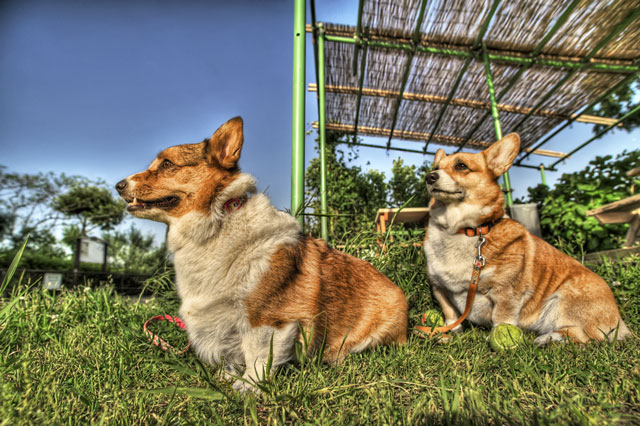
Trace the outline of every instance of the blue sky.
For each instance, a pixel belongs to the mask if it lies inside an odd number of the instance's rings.
[[[28,173],[52,171],[103,179],[111,185],[126,176],[146,168],[157,152],[173,144],[199,142],[232,116],[241,115],[245,123],[245,145],[240,167],[258,177],[261,191],[265,188],[278,208],[290,207],[291,86],[293,41],[293,1],[200,1],[178,2],[163,0],[70,1],[6,0],[0,3],[0,163],[13,171]],[[599,140],[566,162],[562,171],[581,170],[592,157],[638,147],[640,130],[632,133],[618,132]],[[318,20],[354,25],[357,13],[357,1],[317,0]],[[592,135],[588,125],[578,124],[556,137],[546,148],[566,152]],[[358,164],[389,172],[397,153],[362,148]],[[526,187],[539,183],[539,172],[516,168],[511,174],[516,197],[526,195]],[[307,93],[307,127],[317,119],[315,93]],[[307,82],[314,82],[312,50],[308,36]],[[135,225],[162,235],[164,226],[136,220]],[[314,156],[313,145],[315,131],[307,137],[307,161]],[[420,155],[404,154],[405,162],[419,164],[425,159]],[[547,173],[550,184],[560,173]],[[528,163],[539,165],[540,156]]]

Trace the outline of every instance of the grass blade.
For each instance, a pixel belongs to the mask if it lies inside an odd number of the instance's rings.
[[[138,392],[149,394],[180,395],[184,395],[199,399],[204,399],[217,401],[224,399],[224,395],[220,392],[214,391],[207,388],[199,388],[179,387],[172,386],[153,389],[140,389]]]
[[[4,293],[12,279],[25,250],[29,238],[28,234],[23,243],[18,251],[14,257],[4,277],[0,286],[0,298]]]

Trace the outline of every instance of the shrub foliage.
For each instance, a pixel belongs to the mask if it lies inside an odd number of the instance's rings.
[[[640,179],[628,177],[626,172],[639,164],[640,150],[626,151],[614,157],[610,155],[595,158],[582,170],[572,173],[564,173],[554,188],[541,185],[528,189],[530,202],[538,203],[542,230],[545,239],[551,243],[558,245],[570,252],[577,252],[583,248],[589,252],[619,248],[623,242],[628,225],[624,224],[601,224],[593,217],[587,217],[586,212],[629,196],[640,187]]]

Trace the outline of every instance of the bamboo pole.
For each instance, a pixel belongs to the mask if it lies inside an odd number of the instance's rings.
[[[352,126],[348,125],[333,123],[327,123],[325,129],[346,132],[350,132],[353,128]],[[391,146],[388,150],[414,153],[424,155],[435,155],[434,151],[425,153],[423,150],[416,150],[405,148],[395,147]],[[363,127],[364,130],[372,129],[372,132],[367,132],[367,134],[374,136],[382,136],[386,137],[390,134],[390,129],[386,129]],[[403,137],[404,140],[424,141],[427,134],[424,133],[408,132],[406,133],[411,133],[412,138]],[[370,147],[383,149],[387,149],[386,146],[372,145],[364,143],[342,142],[337,142],[341,144],[356,145],[366,147]],[[445,140],[450,144],[452,140],[459,139],[461,138],[458,138],[441,135],[434,135],[435,140],[441,139]],[[539,167],[527,165],[516,165],[519,167],[539,170]],[[314,128],[318,128],[319,124],[313,121],[312,126]],[[552,156],[559,157],[561,153],[557,153]],[[555,169],[546,169],[550,171],[558,171]],[[490,146],[490,143],[486,142],[486,146]]]
[[[403,130],[396,130],[396,138],[408,141],[423,142],[429,138],[430,133],[415,132]],[[461,142],[463,138],[437,134],[432,137],[436,142],[444,145],[455,146]],[[390,133],[390,129],[364,126],[361,126],[362,133],[367,135],[374,136],[388,137]],[[353,131],[353,126],[348,124],[336,123],[327,123],[325,126],[327,130],[331,130],[349,133]],[[566,153],[548,150],[536,150],[531,153],[538,155],[557,158],[565,157]],[[489,147],[493,142],[473,140],[473,148],[481,150]],[[311,126],[315,129],[319,128],[319,122],[313,122]],[[525,148],[524,151],[527,152],[531,151],[531,148]]]
[[[597,124],[608,125],[616,121],[616,119],[584,114],[580,115],[576,114],[568,115],[548,110],[538,110],[533,115],[562,120],[574,119],[579,122]],[[359,88],[350,86],[343,86],[327,85],[325,88],[326,92],[346,94],[354,94],[362,96],[377,97],[394,97],[398,96],[399,92],[386,90],[363,88],[361,92]],[[418,94],[409,92],[403,92],[403,100],[407,100],[443,104],[447,102],[447,98],[442,96]],[[449,101],[450,105],[478,109],[486,110],[490,112],[490,103],[467,99],[456,98]],[[498,110],[518,114],[526,114],[533,108],[521,107],[504,104],[497,104]],[[308,92],[317,92],[317,84],[311,83],[308,86]]]

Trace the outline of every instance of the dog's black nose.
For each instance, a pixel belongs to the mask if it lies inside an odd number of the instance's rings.
[[[123,179],[115,185],[116,190],[120,193],[127,187],[127,183],[126,179]]]
[[[433,184],[438,180],[439,176],[437,172],[432,172],[428,174],[427,173],[426,179],[428,184]]]

